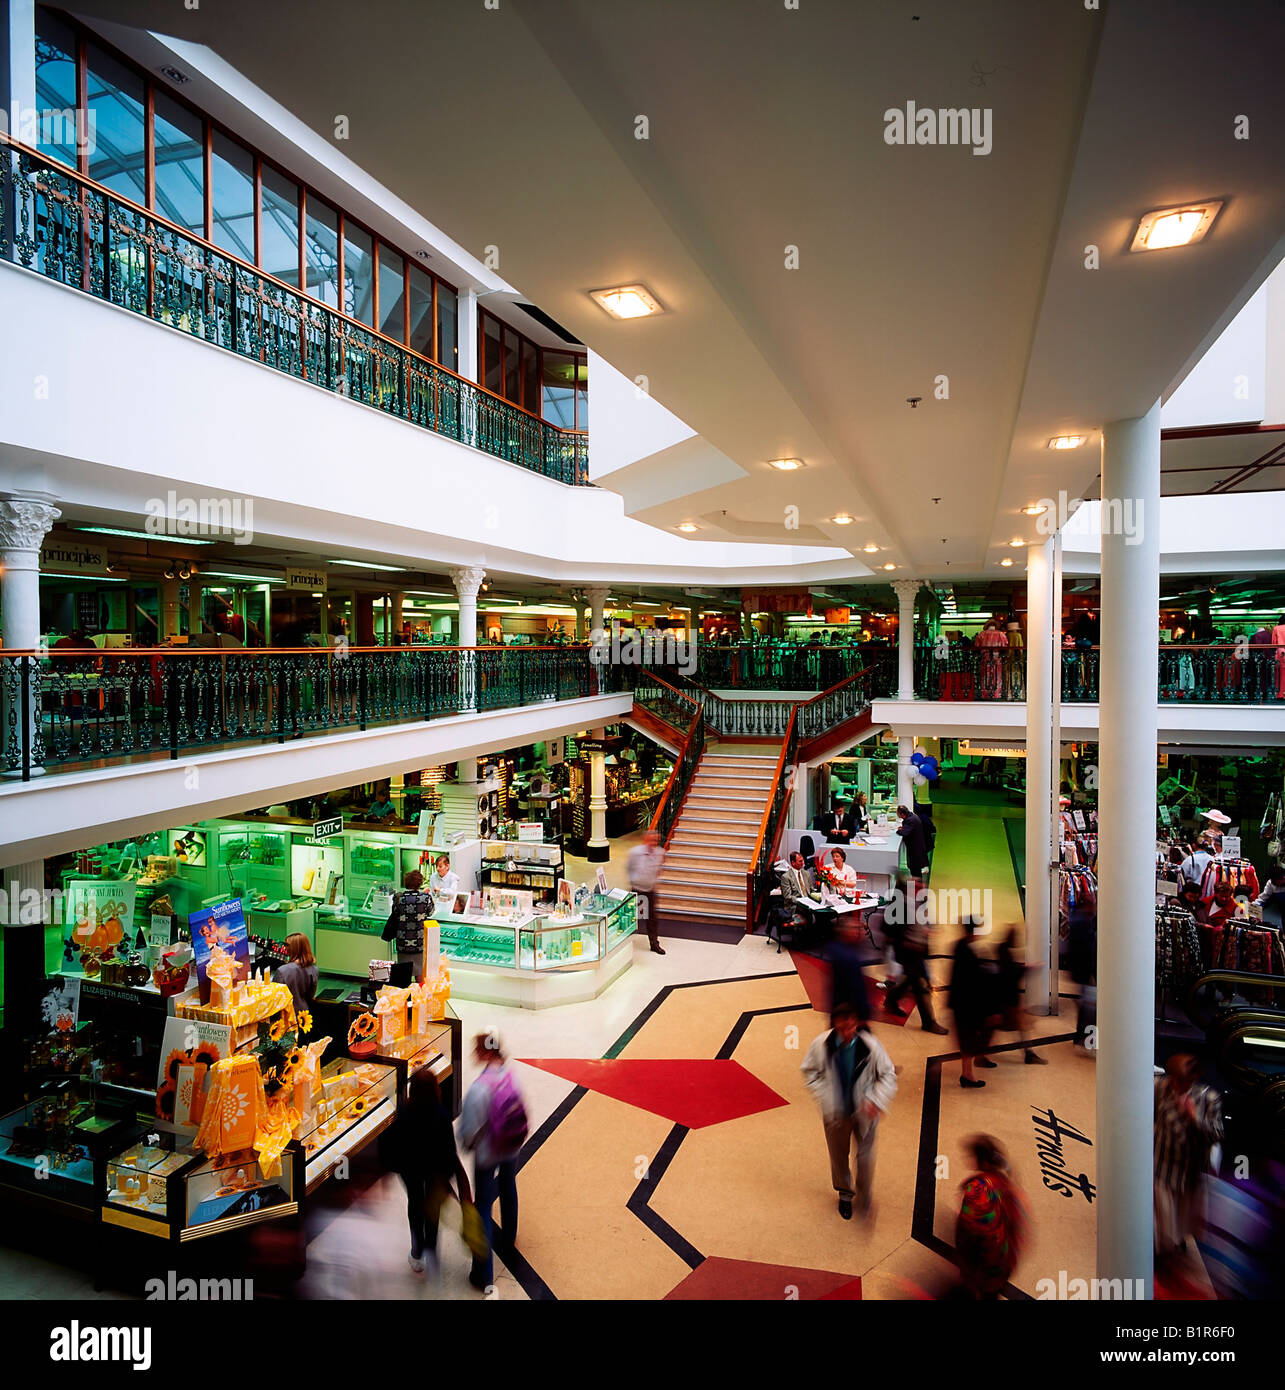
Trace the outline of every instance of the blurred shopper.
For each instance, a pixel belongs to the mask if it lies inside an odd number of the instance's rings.
[[[838,1195],[838,1211],[844,1220],[852,1219],[854,1195],[862,1217],[870,1216],[878,1121],[889,1107],[896,1090],[896,1073],[889,1055],[872,1033],[860,1027],[857,1015],[850,1003],[837,1005],[832,1014],[832,1028],[814,1040],[801,1066],[807,1087],[819,1105],[830,1159],[832,1184]],[[851,1165],[853,1144],[857,1145],[855,1185]]]
[[[955,948],[947,1003],[953,1013],[962,1064],[961,1086],[967,1089],[983,1087],[985,1082],[975,1077],[975,1066],[992,1068],[997,1064],[983,1056],[990,1042],[997,1002],[996,978],[992,963],[983,961],[975,949],[975,939],[979,924],[974,916],[966,914],[960,922],[962,934]]]
[[[500,1251],[511,1250],[516,1244],[518,1213],[516,1178],[518,1156],[528,1134],[527,1113],[515,1079],[505,1059],[498,1037],[493,1033],[479,1033],[474,1040],[474,1057],[482,1070],[466,1096],[460,1119],[460,1138],[465,1148],[474,1152],[474,1195],[488,1249],[484,1257],[475,1257],[469,1280],[475,1288],[485,1289],[493,1283],[493,1252],[496,1247],[492,1208],[498,1196],[503,1239]]]
[[[1214,1146],[1222,1141],[1221,1099],[1214,1089],[1198,1081],[1199,1065],[1193,1054],[1177,1053],[1169,1058],[1164,1075],[1156,1080],[1154,1090],[1154,1209],[1156,1257],[1159,1262],[1171,1260],[1182,1252],[1188,1237],[1198,1235],[1204,1220],[1204,1187]]]
[[[407,1100],[390,1127],[384,1149],[387,1163],[400,1175],[406,1191],[410,1238],[409,1267],[417,1274],[424,1273],[426,1256],[436,1262],[439,1215],[443,1204],[451,1194],[451,1181],[459,1180],[461,1203],[470,1201],[466,1176],[459,1158],[451,1119],[443,1103],[437,1078],[427,1066],[414,1073],[409,1082]]]
[[[1078,904],[1070,909],[1068,920],[1068,948],[1067,965],[1073,981],[1081,987],[1077,1007],[1076,1027],[1073,1042],[1075,1048],[1082,1053],[1091,1054],[1096,1050],[1089,1045],[1089,1027],[1096,1028],[1097,906]]]
[[[285,941],[288,960],[274,972],[273,978],[275,982],[286,985],[290,989],[296,1016],[312,1011],[318,983],[319,973],[308,939],[303,933],[289,933]]]
[[[1024,980],[1026,972],[1023,956],[1022,926],[1014,924],[999,946],[997,951],[1000,1031],[1016,1033],[1025,1046],[1024,1059],[1027,1064],[1047,1065],[1047,1060],[1032,1049],[1028,1014],[1024,1004]]]
[[[1004,1150],[997,1140],[987,1135],[976,1135],[967,1142],[976,1170],[962,1185],[962,1200],[955,1231],[955,1250],[964,1288],[975,1299],[996,1299],[1008,1284],[1020,1260],[1029,1227],[1029,1216],[1024,1198],[1014,1182]]]
[[[909,992],[917,1005],[923,1030],[936,1035],[946,1035],[949,1030],[937,1022],[932,1007],[932,987],[926,964],[929,947],[930,923],[921,920],[912,899],[905,910],[892,914],[892,921],[885,915],[885,933],[891,946],[896,963],[901,967],[900,981],[886,985],[884,1007],[892,1013],[902,1017],[901,1000]]]
[[[831,1012],[841,1004],[849,1006],[853,1009],[861,1026],[865,1027],[870,1022],[871,1012],[864,968],[875,961],[873,952],[866,949],[867,933],[856,919],[860,915],[854,912],[840,915],[833,938],[827,945],[825,953],[831,967]]]
[[[627,862],[627,871],[631,889],[637,894],[652,952],[659,954],[666,953],[659,943],[657,918],[655,906],[655,886],[665,861],[665,851],[656,832],[648,829],[640,843],[631,850]]]

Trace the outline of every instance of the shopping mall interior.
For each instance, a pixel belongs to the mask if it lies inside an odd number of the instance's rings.
[[[161,1300],[842,1301],[960,1305],[1111,1302],[1112,1348],[1154,1300],[1207,1305],[1160,1359],[1213,1358],[1236,1307],[1285,1292],[1285,114],[1280,7],[1127,0],[1088,4],[521,0],[375,0],[359,25],[337,0],[180,7],[154,0],[0,0],[0,331],[7,348],[0,384],[0,1296],[77,1309],[60,1359],[102,1360],[90,1324]]]

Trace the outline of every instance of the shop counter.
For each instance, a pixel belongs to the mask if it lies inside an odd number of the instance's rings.
[[[329,914],[316,916],[314,930],[314,953],[320,973],[366,979],[369,974],[369,963],[373,960],[396,960],[396,943],[383,941],[382,934],[388,915],[379,916],[354,911],[347,916]]]
[[[300,933],[306,937],[315,956],[317,948],[315,936],[315,904],[309,903],[286,910],[282,910],[270,905],[246,906],[245,914],[248,929],[251,934],[283,943],[290,934]]]
[[[636,928],[636,894],[593,895],[586,906],[571,917],[532,914],[512,921],[479,913],[439,914],[442,954],[449,959],[452,995],[461,999],[538,1008],[595,998],[632,963],[632,937]]]

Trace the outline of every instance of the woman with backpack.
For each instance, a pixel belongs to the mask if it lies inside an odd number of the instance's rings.
[[[527,1115],[518,1086],[507,1064],[497,1036],[493,1032],[476,1035],[473,1054],[482,1071],[467,1093],[460,1119],[460,1138],[465,1148],[474,1151],[474,1194],[488,1248],[485,1257],[475,1257],[469,1283],[483,1291],[493,1283],[493,1252],[495,1245],[493,1207],[498,1195],[502,1233],[502,1251],[515,1248],[519,1207],[516,1186],[517,1159],[528,1133]]]

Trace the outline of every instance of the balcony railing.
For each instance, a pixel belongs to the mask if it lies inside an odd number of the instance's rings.
[[[0,764],[6,776],[27,778],[40,770],[194,752],[219,746],[269,743],[325,733],[587,697],[621,689],[620,667],[594,665],[585,647],[410,648],[146,650],[53,650],[47,653],[0,653]]]
[[[773,642],[748,642],[725,646],[706,644],[697,646],[695,680],[709,689],[809,690],[825,691],[862,670],[873,669],[880,694],[896,691],[897,653],[895,647],[881,648],[855,644],[834,647],[808,644]]]
[[[583,432],[562,430],[344,314],[330,308],[169,221],[120,198],[101,185],[0,136],[4,184],[0,201],[0,244],[4,257],[27,269],[289,375],[568,485],[588,485],[588,435]]]
[[[1285,647],[1241,643],[1207,646],[1160,644],[1157,697],[1162,704],[1266,705],[1285,704]],[[915,692],[918,699],[950,701],[1024,701],[1026,651],[1021,648],[979,648],[950,644],[943,654],[931,645],[918,646],[915,656]],[[1096,703],[1099,698],[1100,647],[1063,648],[1060,654],[1061,698],[1064,703]]]

